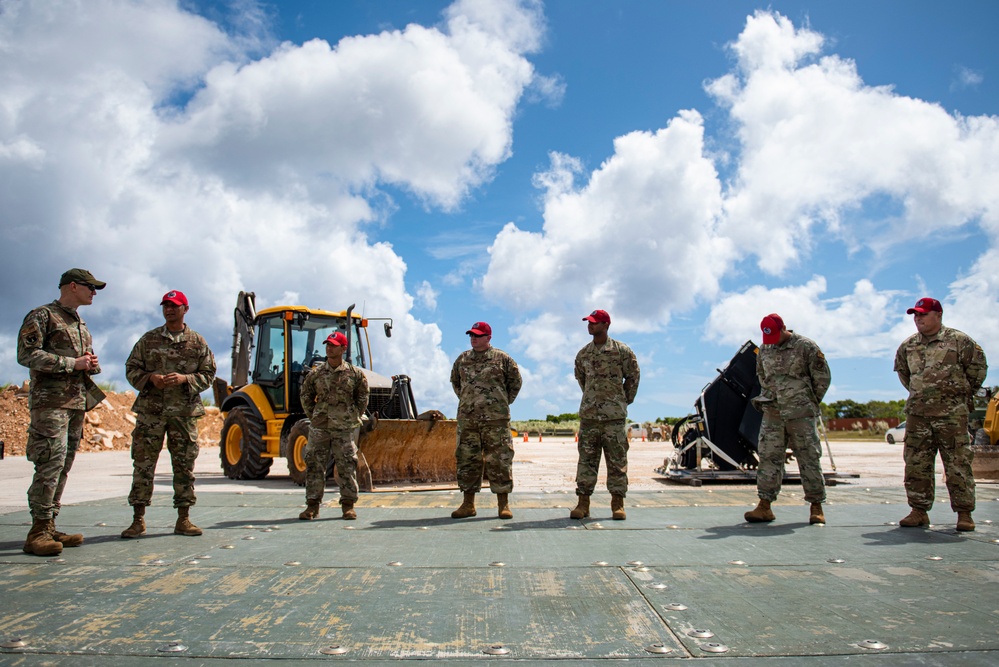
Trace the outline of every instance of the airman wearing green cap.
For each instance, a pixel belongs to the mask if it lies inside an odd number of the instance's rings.
[[[30,369],[30,423],[26,448],[27,459],[34,463],[35,471],[27,496],[33,523],[23,548],[26,553],[44,556],[59,554],[64,547],[80,546],[85,538],[80,534],[66,535],[55,528],[55,520],[60,510],[60,500],[82,436],[85,412],[104,400],[104,395],[90,377],[101,371],[87,326],[77,312],[79,307],[91,304],[96,293],[107,285],[84,269],[74,268],[62,274],[59,283],[59,298],[30,312],[25,318],[18,334],[17,362]]]

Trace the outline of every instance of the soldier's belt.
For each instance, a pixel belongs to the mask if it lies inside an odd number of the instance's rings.
[[[622,426],[626,424],[627,420],[626,418],[605,420],[592,419],[589,418],[585,419],[580,419],[580,426],[611,426],[620,425]]]

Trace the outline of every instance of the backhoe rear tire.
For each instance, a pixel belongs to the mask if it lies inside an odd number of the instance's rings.
[[[267,450],[263,440],[265,429],[263,421],[247,406],[236,406],[228,411],[223,427],[221,437],[220,457],[224,474],[230,479],[239,480],[253,480],[266,478],[273,460],[260,455]]]
[[[306,482],[306,471],[305,450],[308,443],[310,424],[309,419],[302,419],[292,426],[288,434],[285,454],[291,480],[299,486],[304,486]]]

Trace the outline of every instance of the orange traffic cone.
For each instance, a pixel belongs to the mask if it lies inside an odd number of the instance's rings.
[[[574,441],[577,442],[578,442],[579,438],[578,433],[577,431],[574,435]]]
[[[523,442],[528,442],[528,432],[525,431],[523,437]]]

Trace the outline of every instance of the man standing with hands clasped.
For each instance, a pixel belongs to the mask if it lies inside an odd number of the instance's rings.
[[[489,482],[491,491],[497,495],[498,515],[501,519],[513,518],[507,498],[513,487],[512,467],[514,452],[510,427],[510,406],[516,398],[522,386],[522,379],[516,362],[506,353],[491,346],[491,328],[486,322],[476,322],[466,333],[470,338],[471,349],[461,353],[454,363],[450,377],[454,392],[459,397],[456,463],[459,489],[463,492],[463,503],[451,514],[452,518],[464,518],[476,515],[475,496],[481,489],[484,469]]]
[[[104,394],[90,378],[101,372],[89,330],[77,311],[78,307],[92,304],[95,293],[107,285],[84,269],[74,268],[62,274],[59,284],[59,298],[30,312],[25,318],[18,335],[17,362],[30,369],[30,421],[25,457],[34,464],[34,475],[27,494],[33,523],[23,548],[26,553],[43,556],[60,554],[63,548],[79,546],[85,541],[82,534],[66,534],[56,530],[55,521],[61,507],[60,500],[82,436],[85,412],[104,400]]]
[[[640,380],[640,371],[635,354],[627,345],[609,338],[608,331],[611,321],[609,314],[603,310],[595,310],[583,319],[593,340],[579,351],[575,360],[575,376],[583,393],[579,410],[580,425],[576,482],[577,505],[570,513],[570,518],[581,519],[589,516],[590,499],[597,482],[601,452],[604,456],[607,473],[607,488],[611,495],[612,519],[625,520],[624,500],[628,489],[627,464],[628,443],[626,431],[627,407],[635,400]]]
[[[212,384],[216,370],[215,359],[204,338],[185,324],[185,317],[189,309],[188,299],[181,291],[171,290],[161,298],[161,307],[165,324],[143,334],[134,346],[125,364],[126,379],[139,393],[133,407],[137,419],[132,438],[133,481],[128,500],[133,509],[133,523],[120,534],[123,539],[136,538],[146,533],[145,509],[151,503],[155,470],[165,436],[172,463],[174,493],[173,504],[178,514],[174,534],[197,537],[204,531],[190,521],[189,510],[196,503],[194,467],[199,452],[197,420],[206,413],[200,394]]]
[[[787,329],[780,315],[772,313],[759,322],[763,334],[763,346],[756,361],[756,374],[760,381],[760,395],[752,400],[753,406],[763,414],[759,444],[760,465],[756,472],[756,493],[761,498],[755,509],[745,513],[744,519],[752,523],[773,521],[775,517],[769,505],[777,499],[784,476],[784,466],[789,448],[797,460],[805,498],[811,505],[807,522],[825,524],[826,518],[821,505],[826,501],[826,487],[821,464],[822,451],[817,423],[820,415],[819,406],[832,380],[826,357],[814,342]]]
[[[306,375],[300,394],[303,410],[310,421],[309,436],[304,457],[306,462],[306,493],[307,507],[298,517],[302,520],[318,519],[320,506],[324,494],[328,460],[333,456],[340,487],[340,502],[343,520],[353,520],[357,518],[354,506],[358,498],[356,431],[361,424],[369,399],[369,387],[364,373],[344,358],[349,355],[347,336],[338,331],[328,336],[325,341],[327,358]]]
[[[913,315],[917,332],[904,341],[897,350],[894,368],[902,384],[909,393],[905,408],[906,430],[903,455],[905,467],[904,484],[911,513],[899,521],[901,527],[929,526],[928,513],[933,504],[935,487],[934,463],[938,450],[943,462],[952,510],[957,513],[956,531],[972,531],[976,528],[972,516],[976,501],[968,425],[969,410],[974,395],[982,385],[987,375],[987,362],[982,348],[966,333],[942,325],[942,306],[935,298],[921,298],[907,313]]]

